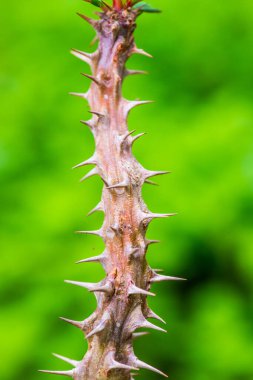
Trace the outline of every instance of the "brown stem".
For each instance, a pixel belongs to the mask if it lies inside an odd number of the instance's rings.
[[[165,376],[162,372],[139,360],[133,352],[133,339],[143,334],[135,332],[142,327],[165,331],[149,322],[148,318],[163,320],[148,308],[146,297],[154,294],[149,291],[152,282],[179,279],[159,275],[148,266],[146,259],[146,252],[149,244],[156,242],[147,240],[145,234],[150,221],[155,218],[171,216],[173,214],[154,214],[148,210],[141,196],[142,185],[152,176],[167,173],[149,171],[143,168],[132,155],[132,144],[140,135],[133,137],[127,128],[127,116],[131,109],[147,102],[129,101],[122,97],[122,82],[127,75],[138,73],[134,71],[128,71],[125,66],[127,59],[134,53],[149,55],[136,47],[132,36],[136,26],[135,22],[138,12],[130,9],[117,11],[120,2],[115,2],[116,10],[107,10],[100,14],[100,19],[96,21],[80,15],[96,29],[99,41],[99,49],[91,55],[74,49],[72,53],[90,65],[92,74],[87,76],[93,81],[87,94],[75,94],[88,100],[92,115],[91,120],[84,122],[91,130],[94,136],[96,146],[94,155],[88,160],[76,166],[96,165],[83,179],[96,174],[104,181],[101,203],[92,211],[103,210],[105,217],[101,229],[96,231],[80,231],[80,233],[91,233],[102,237],[105,244],[104,252],[98,256],[80,262],[100,261],[106,272],[106,278],[97,284],[68,281],[73,284],[84,287],[95,294],[97,301],[97,310],[88,318],[82,322],[64,320],[83,330],[88,342],[88,351],[80,362],[57,356],[75,366],[74,370],[65,372],[48,372],[69,376],[77,380],[132,380],[132,373],[144,367]]]

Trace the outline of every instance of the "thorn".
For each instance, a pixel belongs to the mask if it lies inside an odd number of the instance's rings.
[[[80,321],[76,321],[68,319],[63,317],[59,317],[59,319],[72,325],[82,330],[84,326],[84,323]]]
[[[133,131],[128,131],[128,132],[121,136],[122,142],[122,143],[125,142],[128,137],[133,134],[136,130],[131,130]]]
[[[91,65],[92,61],[92,55],[76,49],[71,49],[71,51],[70,51],[72,55],[73,55],[79,59],[83,61],[89,65]]]
[[[148,313],[147,316],[148,318],[152,318],[160,321],[165,324],[166,324],[166,321],[160,317],[160,316],[155,313],[150,309],[148,309]]]
[[[75,165],[72,169],[74,169],[88,165],[96,165],[97,163],[95,157],[96,156],[93,156],[87,160],[82,162],[79,164]]]
[[[67,280],[64,280],[65,283],[71,284],[82,287],[89,289],[87,290],[92,290],[94,288],[94,284],[93,283],[79,282]]]
[[[138,70],[134,70],[126,69],[124,73],[124,77],[126,77],[132,75],[138,75],[138,74],[142,75],[146,75],[149,73],[146,71]]]
[[[75,368],[79,363],[79,361],[73,360],[58,354],[54,353],[52,355],[57,358],[74,366]]]
[[[160,240],[146,240],[146,246],[148,246],[152,244],[155,244],[160,243]]]
[[[63,282],[70,284],[85,288],[89,290],[91,292],[102,292],[111,294],[113,288],[111,282],[103,285],[100,285],[100,283],[93,283],[81,282],[66,280]]]
[[[105,14],[103,12],[99,12],[99,11],[95,12],[96,15],[98,15],[101,18]],[[99,0],[100,2],[101,0]],[[94,1],[94,0],[93,0]],[[95,1],[96,1],[96,0]]]
[[[80,74],[87,78],[91,80],[99,86],[102,84],[93,76],[88,74],[82,73]]]
[[[129,183],[125,182],[127,181],[122,181],[122,182],[106,187],[108,189],[122,188],[122,187],[124,188],[129,186]]]
[[[115,360],[114,359],[111,365],[110,364],[109,370],[118,369],[133,370],[137,370],[138,372],[138,368],[133,367],[122,363],[118,362]]]
[[[151,171],[147,170],[146,172],[145,170],[145,179],[155,176],[160,175],[170,174],[172,172],[168,171]]]
[[[102,317],[102,319],[100,323],[88,334],[86,335],[86,339],[88,339],[89,338],[95,334],[96,334],[104,330],[108,321],[110,320],[110,315],[107,311]]]
[[[74,372],[73,370],[67,371],[57,371],[43,370],[39,370],[39,372],[44,373],[51,374],[60,375],[64,376],[71,377],[73,378],[75,373]]]
[[[94,19],[92,19],[84,15],[77,12],[77,15],[83,19],[87,22],[95,29],[97,29],[98,23],[99,22]]]
[[[143,213],[143,217],[142,219],[143,221],[148,219],[152,220],[155,219],[171,217],[177,215],[177,213],[160,214],[158,213]]]
[[[126,101],[126,110],[127,114],[134,108],[141,105],[149,104],[154,102],[155,101],[151,101],[147,100],[148,101]]]
[[[102,204],[102,202],[99,202],[98,205],[93,208],[93,209],[86,215],[89,216],[96,212],[97,211],[104,211]]]
[[[88,94],[86,93],[81,93],[73,92],[69,92],[69,95],[80,97],[86,100],[88,99]]]
[[[131,144],[132,143],[133,145],[133,141],[134,142],[141,137],[147,134],[148,133],[145,132],[141,133],[135,136],[133,136]]]
[[[109,370],[118,369],[135,370],[137,370],[138,372],[139,369],[119,362],[114,359],[114,352],[112,351],[111,350],[108,354],[106,359],[108,367]]]
[[[86,335],[86,339],[88,339],[95,334],[96,334],[104,330],[105,327],[102,323],[102,322],[88,334]]]
[[[133,333],[132,335],[133,339],[136,339],[143,336],[149,335],[149,332],[136,332],[138,333]]]
[[[99,255],[101,256],[96,256],[84,259],[81,260],[76,262],[76,264],[84,263],[97,262],[102,262],[104,259],[105,258],[104,255]]]
[[[155,296],[155,294],[151,292],[145,290],[138,287],[133,284],[130,284],[129,288],[128,289],[128,295],[136,294],[140,294],[148,296],[148,295],[151,296]]]
[[[129,330],[132,334],[136,330],[140,328],[146,328],[155,330],[159,331],[164,332],[166,333],[167,331],[158,326],[151,323],[147,320],[143,314],[141,307],[141,306],[139,303],[134,311],[133,317],[135,322],[136,323],[130,323]]]
[[[119,226],[115,225],[113,225],[109,227],[113,232],[117,235],[122,233],[122,231]]]
[[[134,46],[132,50],[131,51],[132,54],[137,54],[146,56],[150,58],[153,58],[153,56],[142,49],[140,49],[135,46]]]
[[[91,291],[94,292],[103,292],[108,294],[111,295],[114,289],[114,287],[112,283],[113,282],[106,282],[104,285],[100,286],[99,286]]]
[[[158,184],[154,182],[149,180],[147,180],[143,181],[147,184],[148,184],[156,186],[160,186]]]
[[[77,234],[81,234],[94,235],[98,236],[102,238],[103,238],[103,236],[101,232],[101,230],[94,230],[92,231],[76,231]]]
[[[159,275],[155,275],[154,277],[150,279],[151,284],[152,283],[166,281],[186,281],[186,279],[184,278],[175,277],[171,276]]]
[[[89,46],[93,46],[98,40],[98,36],[96,34],[90,43]]]
[[[110,10],[114,9],[109,5],[106,3],[104,3],[106,2],[102,0],[103,5]]]
[[[159,374],[167,378],[168,376],[164,373],[157,369],[151,366],[144,362],[137,359],[136,361],[136,365],[140,368],[149,370]]]
[[[105,117],[105,115],[99,112],[93,111],[89,110],[91,111],[88,111],[88,112],[97,116],[100,118],[103,117]]]
[[[166,214],[153,213],[152,216],[152,218],[165,218],[175,216],[179,214],[177,213],[164,213]]]
[[[140,327],[144,328],[148,328],[152,329],[166,333],[168,332],[164,329],[151,323],[146,320],[141,324],[142,325]]]
[[[82,182],[91,177],[95,175],[99,175],[97,168],[93,168],[92,170],[88,172],[85,176],[80,179],[80,182]]]
[[[93,125],[91,121],[86,121],[80,120],[81,123],[87,126],[92,130],[94,126]]]

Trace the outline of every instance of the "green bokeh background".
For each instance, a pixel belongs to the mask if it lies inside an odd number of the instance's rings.
[[[149,134],[135,145],[134,153],[145,167],[156,170],[171,170],[173,174],[157,179],[160,187],[144,186],[143,195],[151,210],[159,212],[178,212],[178,217],[152,223],[148,237],[162,240],[161,244],[150,248],[148,258],[153,267],[164,268],[167,274],[187,277],[189,282],[154,285],[157,297],[149,301],[153,307],[167,322],[168,334],[153,333],[136,342],[136,351],[141,359],[169,373],[172,380],[253,380],[252,308],[253,268],[253,135],[252,131],[253,115],[253,0],[151,0],[164,11],[161,15],[143,15],[139,20],[136,35],[137,44],[155,56],[154,60],[139,56],[132,57],[128,67],[148,70],[151,75],[128,78],[123,94],[130,99],[155,99],[155,103],[133,111],[129,119],[129,128]],[[77,10],[92,15],[92,7],[77,0],[13,1],[0,2],[1,28],[1,132],[0,155],[1,185],[1,264],[0,269],[1,295],[1,344],[0,377],[4,380],[36,380],[54,378],[37,372],[37,368],[56,369],[70,368],[49,355],[53,351],[79,360],[87,348],[81,332],[59,320],[58,315],[80,320],[88,316],[95,308],[94,296],[81,289],[64,284],[63,280],[99,281],[103,276],[103,270],[96,264],[74,265],[75,261],[101,252],[102,244],[97,237],[76,236],[73,230],[98,228],[102,222],[101,213],[86,219],[86,214],[99,201],[102,185],[98,178],[92,178],[82,185],[77,182],[86,169],[71,171],[73,165],[90,156],[95,146],[90,132],[79,124],[79,119],[88,118],[88,105],[81,100],[69,97],[66,92],[88,89],[88,81],[79,74],[89,68],[67,53],[71,47],[93,51],[89,44],[94,35],[90,27],[74,15]],[[147,380],[158,379],[158,375],[142,371],[139,378]]]

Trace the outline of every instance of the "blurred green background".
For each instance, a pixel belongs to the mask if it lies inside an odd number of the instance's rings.
[[[189,282],[154,285],[157,297],[149,302],[167,322],[168,334],[153,333],[136,342],[136,351],[141,359],[169,373],[172,380],[253,380],[252,306],[253,270],[253,107],[253,0],[152,0],[151,4],[164,10],[161,15],[144,15],[139,19],[136,37],[137,45],[154,55],[155,60],[134,56],[129,62],[129,67],[148,70],[151,75],[129,78],[125,84],[124,95],[130,99],[154,99],[156,103],[133,111],[129,119],[129,128],[149,134],[134,146],[134,154],[148,169],[171,170],[173,174],[157,179],[160,187],[144,186],[143,197],[153,212],[179,212],[177,218],[153,222],[148,237],[162,240],[161,244],[150,248],[148,258],[153,267],[164,268],[166,274],[188,277]],[[63,283],[64,279],[98,282],[103,276],[103,270],[96,264],[73,265],[75,261],[101,252],[102,244],[96,237],[76,236],[73,230],[98,228],[103,221],[100,213],[86,219],[86,214],[99,201],[102,185],[98,178],[92,178],[82,185],[77,182],[86,170],[70,171],[73,165],[90,156],[94,148],[92,135],[78,121],[89,117],[87,102],[67,96],[68,91],[81,91],[88,88],[89,82],[79,74],[89,68],[69,54],[70,47],[92,51],[90,42],[95,34],[74,12],[79,11],[91,15],[94,8],[78,0],[11,1],[0,2],[1,27],[1,132],[0,155],[1,185],[1,252],[0,281],[1,311],[0,322],[1,332],[0,377],[4,380],[29,380],[50,379],[55,377],[37,373],[37,368],[61,369],[69,368],[50,355],[55,352],[80,360],[87,347],[81,332],[59,320],[58,315],[80,320],[88,316],[95,308],[94,296],[81,289]],[[158,379],[158,375],[143,371],[138,378],[147,380]]]

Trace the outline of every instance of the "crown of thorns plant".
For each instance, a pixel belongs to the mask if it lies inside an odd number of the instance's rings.
[[[102,238],[105,247],[102,253],[96,256],[82,259],[78,263],[100,263],[106,272],[105,278],[96,283],[77,281],[66,281],[66,282],[86,289],[95,295],[97,302],[97,308],[90,316],[81,321],[64,318],[60,318],[81,330],[88,342],[88,349],[82,360],[77,361],[55,354],[56,357],[75,367],[68,371],[41,371],[43,372],[71,377],[75,380],[131,380],[139,369],[147,369],[167,377],[163,372],[137,358],[134,352],[133,343],[135,339],[145,335],[146,331],[137,331],[141,328],[158,330],[165,332],[162,328],[150,322],[151,318],[166,323],[148,306],[147,297],[156,295],[150,289],[152,284],[163,281],[182,280],[182,278],[160,274],[158,269],[151,269],[145,257],[149,246],[160,241],[147,238],[146,233],[150,223],[153,219],[170,217],[176,214],[170,213],[162,214],[151,212],[142,199],[142,186],[155,184],[150,178],[159,175],[167,174],[167,171],[148,170],[137,161],[132,152],[132,146],[144,133],[134,135],[135,131],[129,131],[127,125],[128,113],[137,106],[149,103],[151,101],[127,100],[122,95],[122,85],[127,76],[146,73],[142,71],[127,69],[126,62],[134,53],[150,57],[152,56],[136,46],[133,35],[136,25],[136,18],[143,12],[157,12],[143,1],[129,0],[114,0],[111,6],[101,0],[84,0],[101,9],[98,19],[92,19],[82,14],[78,15],[93,27],[99,42],[98,49],[92,53],[87,53],[80,50],[72,49],[72,54],[90,67],[91,74],[82,74],[91,80],[91,85],[87,92],[72,92],[71,94],[87,101],[90,107],[91,119],[82,123],[90,129],[95,141],[95,150],[92,156],[74,167],[79,168],[94,165],[93,169],[81,178],[81,182],[96,175],[103,181],[102,199],[88,215],[101,210],[104,214],[104,220],[101,228],[93,231],[77,231],[81,235],[91,234]]]

